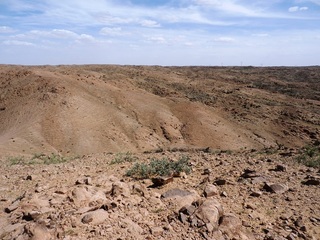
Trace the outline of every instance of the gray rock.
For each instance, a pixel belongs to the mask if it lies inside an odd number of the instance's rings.
[[[273,184],[265,183],[264,187],[263,187],[266,191],[278,194],[281,194],[285,192],[289,189],[287,185],[283,184]]]
[[[196,211],[196,207],[193,205],[187,205],[189,206],[185,206],[180,209],[179,212],[184,214],[190,216]]]
[[[262,194],[262,192],[260,191],[252,190],[250,196],[256,197],[260,197]]]
[[[179,213],[180,209],[183,207],[192,205],[193,202],[200,198],[200,197],[197,193],[193,192],[191,192],[179,189],[172,189],[166,192],[161,195],[161,199],[165,202],[170,202],[175,206],[174,209],[176,213]]]
[[[180,197],[184,197],[190,195],[194,194],[193,193],[185,190],[181,190],[181,189],[176,188],[174,189],[169,190],[161,195],[162,198],[167,198]]]
[[[268,180],[268,178],[264,176],[255,176],[257,177],[253,177],[251,181],[253,185],[254,184],[261,183],[269,181]]]

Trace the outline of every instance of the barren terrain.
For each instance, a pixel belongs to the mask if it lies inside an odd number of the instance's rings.
[[[0,66],[0,94],[0,153],[23,153],[54,152],[64,154],[83,154],[124,151],[146,151],[158,148],[183,148],[210,147],[216,149],[232,150],[250,148],[262,148],[281,144],[287,146],[301,146],[313,139],[319,138],[320,110],[320,67],[298,68],[247,68],[189,67],[103,66],[94,65],[90,66],[44,66],[40,67]]]
[[[320,67],[273,67],[265,68],[243,67],[176,67],[95,65],[73,66],[20,66],[0,65],[0,173],[0,239],[222,239],[320,239]],[[147,164],[153,161],[159,169],[146,175]],[[174,171],[164,174],[160,172],[174,165]],[[175,164],[182,160],[189,160],[183,166]]]

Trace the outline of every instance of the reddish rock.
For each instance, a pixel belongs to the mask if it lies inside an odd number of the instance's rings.
[[[108,213],[104,210],[103,209],[100,209],[90,212],[84,214],[81,219],[82,223],[95,225],[103,223],[108,217]]]
[[[207,184],[204,190],[204,196],[207,197],[211,197],[219,194],[218,188],[214,185],[210,184]]]

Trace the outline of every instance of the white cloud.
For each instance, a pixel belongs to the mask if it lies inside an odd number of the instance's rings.
[[[259,37],[269,37],[270,35],[266,33],[259,33],[257,34],[252,34],[252,36]]]
[[[92,36],[87,34],[82,34],[78,36],[76,41],[80,43],[81,42],[89,42],[94,43],[98,41]]]
[[[231,0],[193,0],[194,3],[198,5],[215,9],[223,12],[230,13],[238,15],[251,16],[259,16],[263,14],[259,8],[254,9],[251,4],[247,6],[244,4],[240,4],[239,1]]]
[[[153,1],[144,1],[144,4],[134,4],[129,0],[120,1],[112,0],[68,0],[64,1],[50,0],[36,0],[30,1],[20,0],[0,1],[0,8],[4,6],[12,12],[7,14],[2,12],[0,17],[1,25],[9,25],[0,27],[0,39],[0,43],[7,46],[0,48],[0,61],[8,61],[15,58],[17,63],[23,61],[27,62],[27,58],[17,57],[22,55],[21,51],[35,52],[34,56],[38,58],[38,63],[58,63],[86,62],[132,64],[218,64],[222,62],[226,64],[240,64],[244,57],[251,59],[251,64],[260,65],[260,61],[266,64],[289,64],[294,63],[294,49],[304,49],[307,57],[295,60],[303,64],[318,62],[319,31],[315,23],[320,19],[315,11],[306,11],[318,7],[310,3],[320,4],[320,0],[292,0],[292,10],[283,7],[283,0],[258,0],[254,1],[244,0],[167,0],[167,5],[155,7]],[[303,35],[302,29],[310,31],[313,35]],[[286,52],[288,57],[281,57],[282,52]],[[14,47],[18,46],[31,46],[33,43],[35,47]],[[269,56],[267,60],[262,59],[264,55]],[[16,13],[14,18],[9,14]],[[308,57],[317,60],[310,61]],[[291,32],[297,33],[295,37]],[[8,26],[14,26],[13,30]],[[9,54],[15,51],[17,54]]]
[[[288,11],[291,12],[304,11],[308,10],[308,7],[301,7],[297,6],[293,6],[289,8]]]
[[[32,30],[24,34],[20,34],[16,36],[19,37],[36,38],[43,37],[51,38],[66,39],[75,39],[79,37],[80,36],[76,33],[68,30],[62,29],[52,29],[54,30],[49,30],[45,31],[41,30]]]
[[[60,38],[77,38],[79,35],[71,31],[63,29],[55,29],[48,33],[53,37]]]
[[[16,31],[10,27],[6,26],[0,26],[0,33],[12,33]]]
[[[28,42],[24,41],[12,40],[7,40],[2,43],[6,45],[10,45],[25,46],[35,46],[35,44]]]
[[[22,45],[29,42],[25,40],[30,40],[31,38],[33,42],[37,42],[37,46],[40,46],[45,47],[49,41],[53,46],[56,41],[57,44],[57,40],[67,43],[68,42],[75,42],[79,43],[84,42],[93,42],[91,43],[97,42],[95,43],[101,42],[94,37],[94,36],[87,34],[79,34],[69,30],[61,29],[54,29],[52,30],[45,31],[41,30],[32,30],[23,34],[19,34],[11,36],[10,38],[14,39],[13,41],[14,45]]]
[[[123,32],[121,27],[112,27],[114,28],[109,27],[105,27],[103,28],[98,32],[102,35],[111,36],[123,36],[129,34],[124,32]]]
[[[131,18],[125,17],[114,16],[108,13],[100,13],[95,15],[94,14],[94,18],[98,21],[98,23],[106,25],[111,25],[124,24],[128,24],[134,21]]]
[[[291,7],[287,10],[290,12],[295,12],[299,10],[299,7],[298,6],[295,6]]]
[[[230,37],[217,37],[219,38],[214,38],[213,41],[216,42],[221,42],[228,43],[235,42],[235,39]]]
[[[153,37],[148,37],[147,40],[151,42],[153,42],[161,44],[166,44],[168,43],[166,39],[162,36],[151,36]]]
[[[161,26],[158,22],[151,20],[143,20],[140,22],[141,26],[154,28],[155,27],[159,27]]]

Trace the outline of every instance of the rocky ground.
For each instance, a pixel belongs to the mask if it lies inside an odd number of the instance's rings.
[[[28,162],[26,158],[22,161],[12,158],[2,158],[0,173],[1,177],[0,198],[0,239],[116,239],[269,239],[320,239],[320,168],[307,167],[296,160],[300,153],[297,149],[284,149],[266,149],[262,151],[214,151],[210,149],[204,149],[184,151],[163,151],[135,154],[123,155],[106,153],[87,155],[56,164]],[[155,186],[151,179],[135,179],[125,174],[136,163],[147,163],[152,159],[167,159],[171,161],[177,161],[183,157],[188,157],[191,171],[188,175],[183,172],[173,177],[163,178],[165,185]]]
[[[320,239],[320,148],[320,67],[174,67],[93,65],[73,66],[22,66],[0,65],[0,239],[33,240],[60,239],[209,239],[215,240],[240,239],[246,240]]]

